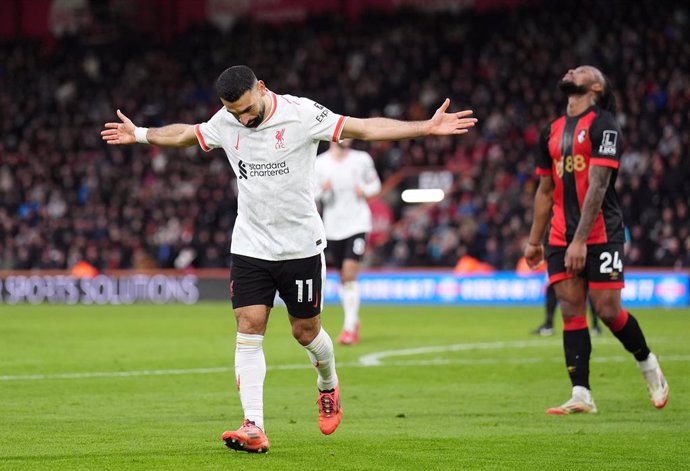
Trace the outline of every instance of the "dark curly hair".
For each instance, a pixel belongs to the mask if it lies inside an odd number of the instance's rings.
[[[219,97],[229,102],[236,102],[243,94],[252,89],[257,82],[257,79],[253,71],[248,67],[244,65],[237,65],[228,68],[220,74],[215,83],[215,89]]]

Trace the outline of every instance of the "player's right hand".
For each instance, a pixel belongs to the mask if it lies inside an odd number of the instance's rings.
[[[527,264],[531,269],[535,269],[544,262],[544,248],[543,244],[536,245],[528,243],[524,250],[524,254]]]
[[[108,144],[112,145],[131,144],[136,143],[135,132],[135,126],[129,118],[127,117],[118,109],[117,111],[117,115],[121,122],[111,122],[105,123],[105,130],[101,131],[102,139]]]

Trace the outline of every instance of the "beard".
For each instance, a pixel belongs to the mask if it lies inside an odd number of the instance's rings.
[[[558,83],[558,87],[566,96],[577,95],[583,95],[588,92],[588,88],[584,85],[578,85],[571,81],[562,80]]]
[[[257,116],[246,124],[246,127],[251,128],[255,128],[257,127],[263,122],[265,113],[265,106],[262,104],[258,113]]]

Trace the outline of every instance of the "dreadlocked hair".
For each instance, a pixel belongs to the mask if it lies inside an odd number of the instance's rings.
[[[598,105],[601,108],[615,114],[617,108],[615,96],[613,92],[608,78],[604,77],[604,87],[603,91],[599,94]]]

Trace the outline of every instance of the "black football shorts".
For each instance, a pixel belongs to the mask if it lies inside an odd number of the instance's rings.
[[[328,240],[325,252],[327,265],[341,270],[344,260],[348,259],[356,261],[360,261],[366,249],[366,243],[367,235],[364,233],[359,233],[345,239],[339,240]]]
[[[307,319],[315,317],[321,312],[323,301],[323,287],[325,275],[324,255],[323,253],[307,258],[282,261],[269,261],[241,255],[232,254],[232,264],[230,278],[230,292],[233,308],[238,308],[253,305],[265,305],[273,308],[276,291],[285,303],[290,314],[295,317]]]
[[[590,289],[622,289],[624,285],[624,268],[623,264],[624,252],[624,247],[621,243],[587,245],[587,256],[584,269],[579,275],[587,280]],[[565,264],[565,255],[567,247],[549,245],[545,246],[545,257],[547,262],[549,278],[549,285],[565,279],[572,277],[566,273]]]

